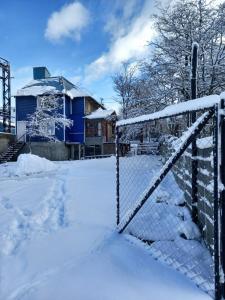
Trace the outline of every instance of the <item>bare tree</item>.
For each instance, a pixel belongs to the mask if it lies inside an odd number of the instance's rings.
[[[208,1],[204,0],[185,0],[176,2],[166,7],[160,8],[159,14],[155,16],[155,26],[158,33],[158,38],[150,44],[154,51],[153,59],[148,63],[146,63],[146,70],[152,78],[152,71],[156,70],[154,78],[155,83],[159,88],[159,97],[164,98],[167,103],[175,101],[182,101],[190,99],[190,77],[191,55],[192,43],[196,41],[199,45],[198,91],[198,96],[208,95],[214,93],[220,93],[225,87],[225,20],[225,5],[224,3],[217,7]]]
[[[114,89],[119,97],[118,102],[121,104],[122,116],[125,119],[129,117],[132,117],[153,112],[162,108],[165,107],[164,100],[159,97],[160,91],[160,87],[164,88],[161,82],[161,86],[155,81],[155,77],[154,75],[156,71],[153,67],[150,71],[150,64],[143,62],[138,62],[134,65],[136,66],[123,63],[121,70],[113,76]],[[150,75],[151,70],[151,77]]]
[[[133,68],[127,63],[122,65],[122,70],[113,76],[114,89],[119,97],[119,101],[121,105],[123,118],[131,117],[149,113],[159,110],[170,104],[191,99],[191,87],[190,80],[192,43],[197,42],[199,46],[198,71],[198,84],[197,97],[218,93],[225,89],[225,2],[216,6],[213,1],[203,0],[179,0],[163,7],[159,7],[158,15],[154,15],[154,25],[158,33],[156,39],[149,44],[149,53],[151,50],[151,59],[140,62],[136,62],[135,68]]]
[[[112,76],[114,87],[114,89],[117,94],[119,98],[117,101],[120,103],[122,111],[122,115],[125,120],[128,116],[128,111],[132,98],[133,100],[134,85],[135,79],[136,81],[135,73],[137,69],[137,66],[132,66],[128,63],[123,63],[121,67],[121,70],[113,76]]]
[[[56,134],[56,130],[63,127],[68,127],[72,126],[73,122],[69,119],[64,117],[63,110],[63,101],[62,96],[54,94],[44,94],[37,97],[37,107],[34,113],[29,115],[26,130],[27,134],[29,138],[29,142],[36,137],[43,138],[43,140],[52,141],[58,141]]]

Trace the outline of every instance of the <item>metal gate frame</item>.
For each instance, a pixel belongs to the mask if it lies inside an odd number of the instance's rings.
[[[221,300],[225,295],[224,275],[225,271],[225,187],[225,113],[225,100],[221,99],[217,104],[213,104],[213,106],[207,108],[208,112],[213,119],[213,152],[214,174],[214,250],[214,265],[215,287],[215,300]],[[139,206],[135,208],[130,215],[129,222],[127,222],[121,226],[120,209],[120,166],[119,162],[120,152],[120,128],[126,125],[116,125],[116,205],[116,219],[117,229],[119,233],[122,233],[123,231],[139,210],[148,199],[151,194],[155,189],[155,188],[150,189],[143,198]],[[160,176],[155,184],[158,186],[169,170],[178,159],[174,159],[167,167],[166,171]],[[179,152],[179,158],[191,142],[194,141],[197,134],[197,132],[190,137],[187,145]],[[160,119],[182,115],[182,113],[172,114],[155,119]],[[135,123],[138,124],[146,122],[146,120]],[[197,108],[194,112],[199,112]],[[195,181],[193,185],[197,184]],[[189,112],[193,113],[193,111]]]

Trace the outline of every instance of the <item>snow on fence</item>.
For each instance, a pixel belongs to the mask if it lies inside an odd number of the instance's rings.
[[[222,293],[221,286],[221,261],[220,256],[221,248],[219,227],[220,223],[218,180],[218,111],[219,96],[213,96],[186,102],[186,110],[184,104],[178,104],[153,114],[117,122],[117,219],[118,231],[135,237],[145,242],[149,251],[153,257],[167,263],[191,278],[198,286],[217,300],[221,298]],[[190,124],[190,117],[193,112],[197,115],[197,120],[194,124]],[[205,104],[201,100],[205,100]]]
[[[211,253],[213,253],[214,241],[213,239],[214,235],[214,216],[213,218],[214,210],[213,204],[214,196],[214,187],[213,150],[213,140],[211,135],[210,137],[202,138],[197,139],[197,158],[196,156],[197,164],[197,196],[198,224],[201,229],[202,235]],[[180,189],[184,192],[184,196],[186,203],[187,207],[192,211],[192,161],[191,146],[189,146],[181,159],[176,164],[173,169],[173,174],[178,185]],[[177,138],[175,138],[171,144],[170,139],[165,137],[164,141],[161,147],[161,154],[165,161],[169,158],[173,151],[173,145]]]

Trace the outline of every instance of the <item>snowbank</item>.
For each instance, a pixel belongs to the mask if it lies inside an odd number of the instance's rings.
[[[56,165],[52,162],[44,158],[42,158],[36,155],[30,154],[21,154],[18,158],[15,169],[14,174],[14,175],[19,176],[28,175],[43,172],[53,171],[56,170]]]

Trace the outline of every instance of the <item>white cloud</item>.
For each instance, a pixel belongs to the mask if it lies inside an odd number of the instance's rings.
[[[48,21],[46,30],[45,31],[45,37],[51,41],[58,41],[63,38],[68,37],[76,40],[80,40],[81,30],[87,26],[89,22],[89,12],[81,3],[77,2],[73,2],[73,3],[63,6],[59,11],[53,12]]]
[[[107,32],[111,34],[112,39],[116,38],[125,34],[135,14],[138,14],[138,4],[139,0],[125,0],[121,1],[115,0],[114,7],[114,8],[110,13],[109,15],[105,16],[106,22],[104,29]]]
[[[132,16],[135,11],[137,6],[137,2],[139,1],[135,0],[128,0],[126,4],[123,9],[123,16],[126,18],[128,18]]]
[[[108,52],[104,53],[89,65],[86,67],[85,74],[85,81],[88,82],[99,79],[99,78],[108,73],[114,72],[118,68],[122,62],[136,59],[140,59],[147,55],[149,51],[148,42],[154,37],[155,33],[150,15],[152,12],[152,1],[147,0],[140,13],[135,17],[131,18],[131,22],[127,22],[127,17],[125,17],[126,21],[123,23],[123,19],[116,25],[120,25],[122,27],[120,31],[116,31],[115,20],[112,27],[112,21],[110,19],[111,24],[106,27],[106,28],[111,30],[115,27],[115,31],[111,32],[112,36],[113,36],[110,47]],[[129,11],[129,16],[131,16],[131,11]]]
[[[22,89],[21,88],[32,80],[33,73],[32,66],[24,66],[16,69],[12,69],[12,78],[11,82],[12,90],[12,96],[15,96],[17,92],[18,89]]]

